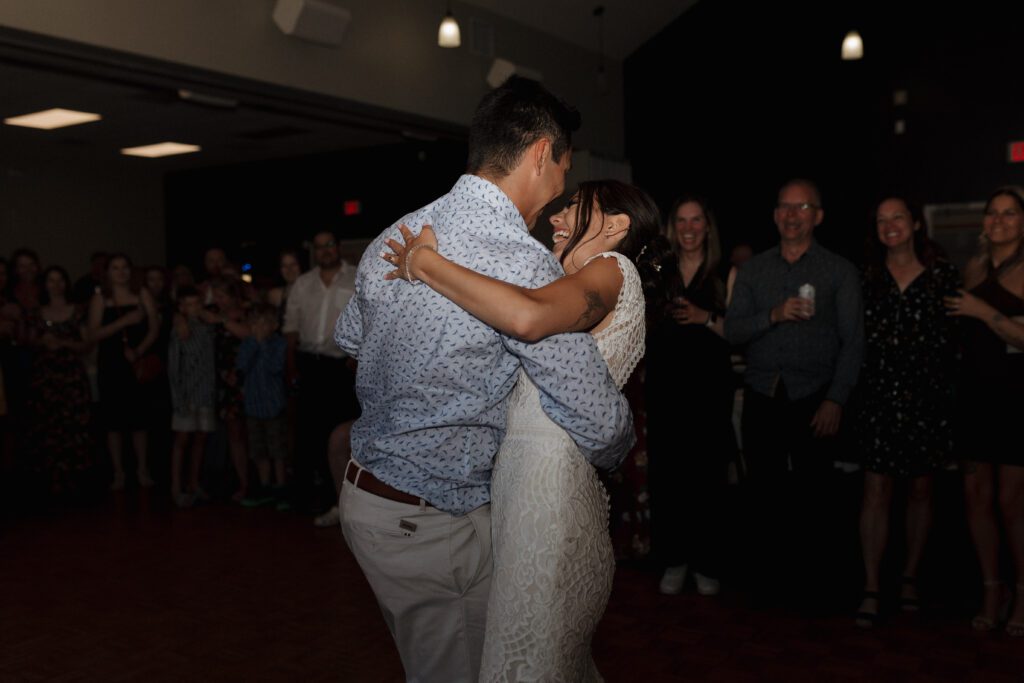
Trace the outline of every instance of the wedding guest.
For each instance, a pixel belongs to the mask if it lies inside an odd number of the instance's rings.
[[[215,326],[215,354],[217,378],[217,404],[218,416],[224,422],[227,433],[229,454],[238,480],[238,487],[231,499],[240,503],[246,496],[248,484],[248,469],[243,396],[241,379],[236,368],[236,359],[241,340],[250,335],[250,329],[246,321],[246,312],[242,304],[241,294],[236,281],[219,276],[208,284],[214,303],[201,314],[204,321]]]
[[[87,308],[93,296],[102,286],[107,266],[108,254],[102,251],[96,251],[90,257],[90,271],[76,280],[71,291],[71,300],[75,303]]]
[[[297,279],[303,273],[298,251],[291,249],[281,251],[279,263],[279,270],[281,278],[281,284],[268,291],[267,302],[282,312],[286,309],[288,295]]]
[[[153,485],[148,466],[146,418],[143,384],[159,373],[155,354],[148,354],[158,336],[158,315],[153,297],[133,279],[131,260],[125,254],[113,254],[109,259],[104,287],[94,295],[90,305],[88,321],[90,338],[98,344],[98,378],[101,420],[107,431],[107,446],[113,465],[112,491],[124,489],[125,477],[123,462],[123,433],[130,433],[137,462],[137,478],[140,486],[149,488]]]
[[[323,503],[328,496],[334,504],[337,498],[314,485],[318,476],[324,483],[331,480],[327,448],[329,434],[340,423],[358,416],[360,408],[354,390],[355,375],[353,362],[336,344],[334,338],[335,322],[354,293],[356,268],[341,259],[335,234],[322,230],[313,237],[316,266],[296,280],[288,296],[283,331],[288,342],[287,376],[290,383],[297,386],[298,395],[297,428],[293,483],[295,507],[313,512],[321,512],[331,506]]]
[[[34,349],[27,402],[29,419],[26,436],[26,454],[31,469],[45,474],[50,492],[56,494],[81,490],[83,474],[92,463],[92,443],[89,430],[91,396],[82,356],[89,344],[82,334],[83,312],[66,298],[71,287],[68,273],[62,267],[52,266],[42,274],[44,286],[40,301],[41,305],[29,322]]]
[[[865,574],[864,592],[856,623],[863,627],[873,626],[879,617],[880,569],[890,530],[890,509],[896,482],[906,482],[908,491],[905,521],[907,550],[903,563],[900,605],[905,611],[917,610],[920,603],[917,588],[918,569],[932,521],[933,474],[951,461],[953,392],[956,347],[955,328],[943,305],[943,297],[961,286],[957,268],[939,256],[937,248],[927,237],[920,217],[906,200],[895,196],[879,203],[863,279],[865,311],[865,357],[860,376],[854,432],[865,472],[860,523],[860,532]]]
[[[205,279],[199,283],[198,288],[204,298],[203,302],[205,306],[209,306],[213,304],[213,295],[210,286],[213,280],[220,278],[223,270],[228,262],[226,253],[224,249],[218,246],[211,246],[204,252],[203,265],[205,275]]]
[[[200,475],[208,435],[216,430],[216,371],[214,351],[214,328],[201,319],[202,306],[200,293],[194,287],[184,286],[178,290],[177,311],[168,351],[168,372],[172,405],[171,429],[174,433],[172,448],[171,479],[171,498],[178,507],[189,507],[205,496],[200,486]],[[184,464],[186,452],[190,453],[187,490],[183,485]]]
[[[1024,274],[1024,193],[1017,187],[1006,187],[996,190],[988,199],[984,212],[981,253],[969,262],[964,277],[967,290],[946,299],[950,315],[963,318],[963,355],[956,437],[957,449],[964,460],[964,478],[968,521],[981,569],[983,586],[983,606],[971,625],[978,631],[988,631],[996,628],[1004,591],[999,568],[1000,531],[997,510],[1001,517],[1009,552],[1016,574],[1016,600],[1005,631],[1011,636],[1024,637],[1024,450],[1019,447],[1018,425],[1024,412]]]
[[[13,269],[13,277],[9,283],[10,293],[10,298],[21,307],[24,320],[39,307],[42,294],[42,286],[40,280],[40,261],[36,252],[26,248],[19,248],[13,252],[11,262]]]
[[[283,496],[285,483],[286,431],[287,427],[285,413],[287,402],[284,375],[287,342],[278,332],[278,313],[271,305],[256,305],[249,314],[249,326],[252,334],[243,340],[238,352],[236,366],[243,378],[244,401],[249,451],[256,464],[260,488],[258,495],[244,499],[243,504],[254,506],[274,501]]]
[[[669,214],[668,235],[676,256],[673,270],[668,273],[668,297],[655,312],[648,335],[646,388],[652,547],[665,569],[659,588],[663,594],[679,594],[690,568],[700,595],[716,595],[719,589],[722,504],[728,463],[735,450],[731,419],[734,389],[728,343],[723,339],[723,320],[726,308],[726,291],[719,273],[721,253],[718,228],[706,201],[690,194],[676,201]]]

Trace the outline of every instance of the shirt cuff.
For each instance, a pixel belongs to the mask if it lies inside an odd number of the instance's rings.
[[[829,388],[825,396],[825,400],[830,400],[842,406],[844,406],[848,399],[853,388],[845,384],[833,383]]]

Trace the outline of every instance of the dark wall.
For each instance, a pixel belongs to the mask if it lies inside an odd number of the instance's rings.
[[[1008,3],[995,10],[988,3],[958,4],[952,10],[930,5],[927,14],[894,2],[882,7],[817,2],[744,3],[733,0],[704,0],[630,57],[625,63],[627,146],[636,182],[653,193],[663,208],[685,190],[705,193],[716,210],[727,247],[741,240],[752,241],[757,250],[773,244],[777,235],[770,216],[778,188],[789,177],[814,178],[822,187],[827,218],[817,233],[822,242],[857,260],[877,199],[884,194],[904,194],[921,203],[955,202],[982,199],[997,185],[1024,182],[1024,165],[1007,163],[1007,142],[1024,138],[1024,100],[1020,89],[1022,3]],[[864,38],[865,59],[843,63],[839,57],[843,35],[855,26]],[[893,90],[908,90],[907,106],[893,105]],[[906,120],[906,133],[899,137],[892,132],[897,118]]]
[[[373,237],[397,219],[447,192],[465,167],[466,149],[463,143],[441,141],[407,143],[399,145],[169,174],[166,181],[167,251],[169,264],[185,263],[199,278],[203,251],[212,244],[225,247],[231,260],[253,263],[256,275],[276,277],[277,253],[284,248],[297,248],[321,229],[333,230],[341,240]],[[344,216],[345,200],[359,200],[363,206],[360,215]]]

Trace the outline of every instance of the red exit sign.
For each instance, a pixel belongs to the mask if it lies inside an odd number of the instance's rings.
[[[1019,141],[1009,143],[1009,161],[1012,163],[1019,163],[1024,162],[1024,141]]]

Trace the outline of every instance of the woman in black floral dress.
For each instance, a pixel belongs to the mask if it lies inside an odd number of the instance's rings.
[[[878,616],[879,569],[889,533],[889,516],[895,479],[907,480],[909,486],[906,525],[908,538],[900,602],[905,610],[917,609],[916,575],[932,519],[932,475],[951,458],[952,426],[952,390],[956,356],[953,324],[946,313],[942,298],[961,286],[957,268],[939,257],[935,247],[927,238],[920,220],[902,198],[888,198],[879,204],[876,214],[877,240],[871,240],[871,252],[864,276],[866,354],[861,377],[856,436],[865,471],[860,530],[866,577],[864,595],[857,621],[860,626],[872,626]]]
[[[88,346],[81,333],[83,318],[81,311],[65,297],[71,285],[67,273],[61,267],[50,267],[44,272],[41,306],[29,320],[29,327],[34,349],[29,379],[27,436],[25,454],[29,469],[46,474],[52,494],[78,489],[82,483],[82,474],[92,463],[92,443],[89,430],[91,394],[82,356]]]

